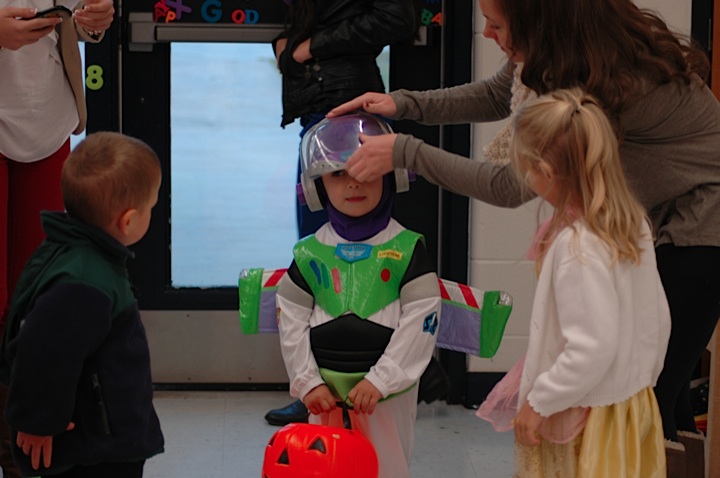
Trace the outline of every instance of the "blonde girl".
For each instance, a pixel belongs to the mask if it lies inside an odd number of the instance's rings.
[[[527,102],[517,113],[511,147],[511,164],[525,185],[554,207],[554,214],[538,231],[534,249],[538,281],[532,310],[528,347],[519,381],[518,412],[513,421],[516,444],[516,477],[666,477],[666,466],[662,422],[652,388],[661,372],[670,332],[669,310],[656,265],[652,238],[644,210],[629,190],[621,168],[616,134],[596,99],[579,89],[558,90]]]

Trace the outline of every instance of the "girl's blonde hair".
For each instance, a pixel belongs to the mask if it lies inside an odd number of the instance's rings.
[[[554,91],[524,104],[515,117],[514,130],[510,153],[513,168],[524,182],[531,171],[542,174],[543,168],[550,166],[558,195],[555,213],[548,228],[539,239],[536,254],[536,266],[538,270],[554,237],[560,229],[570,224],[574,218],[582,218],[589,228],[606,243],[615,263],[621,259],[637,264],[640,260],[641,250],[639,246],[642,222],[647,220],[644,209],[629,190],[621,165],[618,142],[614,131],[606,115],[596,99],[579,88]]]

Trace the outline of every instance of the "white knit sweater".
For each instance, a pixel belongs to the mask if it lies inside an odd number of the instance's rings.
[[[574,406],[603,406],[624,401],[642,389],[654,385],[662,368],[670,331],[670,315],[664,291],[658,274],[649,227],[644,224],[641,263],[637,266],[623,260],[612,267],[610,254],[604,243],[580,220],[560,232],[547,252],[539,277],[532,310],[528,347],[520,390],[520,407],[527,401],[540,415],[547,416]]]

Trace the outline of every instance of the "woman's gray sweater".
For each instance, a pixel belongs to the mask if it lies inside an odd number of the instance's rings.
[[[720,104],[706,85],[699,79],[689,85],[674,83],[648,86],[619,116],[624,135],[620,147],[623,168],[631,188],[647,210],[652,222],[657,245],[671,243],[680,246],[720,246]],[[393,152],[394,165],[412,170],[441,187],[500,207],[516,207],[534,197],[530,191],[522,187],[509,165],[503,166],[483,160],[473,160],[433,147],[410,135],[399,134]],[[390,93],[397,106],[396,119],[410,119],[425,124],[454,124],[500,120],[509,117],[514,64],[508,63],[491,78],[455,87],[419,92],[400,90]]]

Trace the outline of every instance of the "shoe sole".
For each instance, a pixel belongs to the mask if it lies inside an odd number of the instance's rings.
[[[305,423],[309,422],[307,417],[303,420],[279,420],[271,418],[266,416],[265,419],[270,425],[277,426],[283,426],[287,425],[291,423]]]

